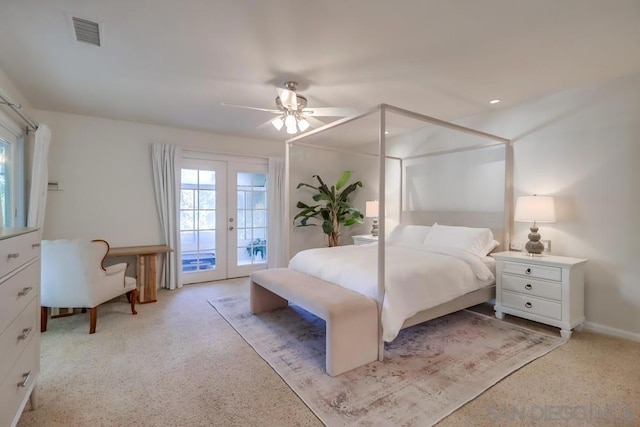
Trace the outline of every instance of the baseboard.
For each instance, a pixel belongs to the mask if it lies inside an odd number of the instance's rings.
[[[593,332],[600,333],[613,336],[630,340],[640,342],[640,334],[620,329],[610,327],[592,322],[587,321],[583,323],[585,329]]]

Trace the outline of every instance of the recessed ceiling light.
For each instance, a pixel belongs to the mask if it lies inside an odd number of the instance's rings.
[[[385,135],[388,135],[389,133],[389,131],[385,131]]]
[[[491,104],[496,104],[500,102],[500,100],[498,99],[494,99],[488,102]]]

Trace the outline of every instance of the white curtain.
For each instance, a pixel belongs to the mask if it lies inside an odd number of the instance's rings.
[[[286,247],[284,239],[286,238],[284,221],[285,215],[285,208],[284,203],[285,197],[285,163],[282,158],[270,157],[268,164],[268,215],[269,215],[267,252],[268,256],[268,268],[286,267],[288,263],[285,251]]]
[[[27,222],[27,227],[39,227],[41,233],[44,224],[48,181],[48,169],[47,160],[51,136],[51,130],[46,124],[39,124],[35,134],[35,141],[31,181]]]
[[[153,143],[152,148],[152,163],[156,204],[164,241],[172,250],[166,256],[161,277],[162,288],[173,289],[182,287],[180,261],[181,257],[180,250],[179,221],[180,179],[181,167],[180,169],[181,148],[174,145]]]

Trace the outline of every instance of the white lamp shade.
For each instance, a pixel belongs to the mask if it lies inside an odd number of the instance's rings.
[[[278,131],[281,130],[284,124],[284,122],[281,117],[276,117],[276,118],[272,120],[272,124]]]
[[[555,206],[553,197],[547,196],[522,196],[517,198],[514,217],[514,221],[519,222],[556,222],[555,210]]]
[[[287,115],[284,121],[285,126],[288,128],[295,128],[297,123],[296,118],[292,115]]]
[[[365,216],[368,217],[378,217],[379,206],[378,201],[367,201],[366,203]]]
[[[301,132],[303,132],[307,129],[308,129],[310,125],[308,121],[306,119],[302,118],[298,121],[298,126]]]

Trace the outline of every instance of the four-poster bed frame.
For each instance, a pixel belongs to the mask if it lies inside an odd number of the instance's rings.
[[[361,155],[378,157],[379,175],[378,218],[385,218],[386,206],[385,194],[386,188],[386,159],[392,159],[400,161],[400,173],[401,187],[405,172],[403,162],[407,160],[503,145],[505,150],[504,203],[504,212],[495,213],[461,212],[444,213],[403,211],[402,207],[403,201],[402,190],[400,196],[400,222],[429,225],[436,221],[441,224],[474,227],[490,227],[496,237],[501,236],[500,242],[507,248],[510,236],[512,196],[513,152],[508,139],[385,104],[381,104],[365,112],[340,119],[332,123],[292,138],[286,144],[286,161],[285,187],[290,190],[290,170],[291,158],[290,151],[293,146],[300,146]],[[488,142],[404,157],[394,157],[386,154],[387,148],[386,133],[388,112],[407,118],[479,137]],[[315,145],[304,142],[310,137],[375,114],[379,114],[378,145],[378,153],[374,154],[355,150]],[[463,295],[446,303],[420,312],[405,321],[402,328],[410,326],[490,300],[495,297],[495,284]],[[377,357],[379,361],[384,359],[384,345],[381,320],[382,306],[385,295],[385,221],[379,221],[379,235],[377,273],[378,342]],[[290,260],[290,219],[289,215],[290,203],[289,191],[285,191],[285,228],[288,234],[285,238],[286,252]],[[252,293],[255,285],[256,292],[263,292],[257,275],[255,281],[252,275]],[[285,299],[271,301],[277,304],[287,303]],[[310,282],[320,280],[303,274]],[[295,302],[295,297],[287,290],[289,297]],[[329,364],[329,354],[327,354],[327,367]]]

